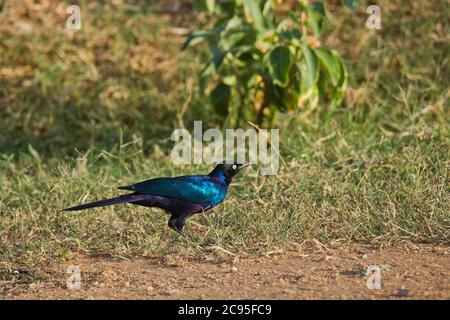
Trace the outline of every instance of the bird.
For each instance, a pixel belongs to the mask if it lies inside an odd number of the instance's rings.
[[[91,208],[108,206],[125,203],[153,208],[154,207],[162,209],[171,216],[168,221],[169,227],[183,236],[191,239],[195,239],[191,234],[184,230],[185,220],[195,214],[206,212],[219,204],[226,198],[229,186],[234,176],[242,169],[249,166],[249,163],[227,162],[225,161],[217,164],[213,170],[207,175],[191,175],[172,177],[154,178],[126,186],[121,186],[117,189],[131,191],[132,193],[79,205],[63,209],[61,211],[77,211]]]

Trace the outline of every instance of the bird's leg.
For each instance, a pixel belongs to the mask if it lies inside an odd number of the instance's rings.
[[[177,232],[182,235],[192,240],[194,240],[194,238],[191,234],[184,230],[183,229],[185,222],[186,218],[182,216],[178,216],[176,217],[172,216],[169,220],[168,225],[169,227]]]

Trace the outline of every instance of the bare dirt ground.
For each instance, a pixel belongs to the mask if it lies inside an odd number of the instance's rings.
[[[12,280],[0,281],[0,299],[450,299],[450,247],[445,245],[409,245],[385,248],[380,248],[362,244],[353,244],[334,249],[330,249],[319,247],[315,249],[302,249],[286,252],[269,252],[257,258],[249,258],[235,257],[218,261],[191,260],[185,257],[156,258],[121,260],[102,257],[80,257],[66,264],[45,266],[40,270],[31,270],[35,280],[31,282]],[[381,289],[367,289],[367,281],[369,276],[366,272],[369,265],[379,265],[381,276]],[[69,276],[66,271],[70,265],[78,266],[81,271],[80,289],[68,290],[66,282]]]

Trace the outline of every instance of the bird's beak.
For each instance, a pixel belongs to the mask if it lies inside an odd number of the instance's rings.
[[[248,163],[241,165],[239,169],[244,169],[242,168],[248,167],[252,165],[251,163]]]

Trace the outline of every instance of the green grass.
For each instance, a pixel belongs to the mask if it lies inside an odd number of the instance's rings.
[[[170,161],[170,133],[182,123],[191,129],[193,119],[202,119],[210,127],[218,126],[221,120],[212,116],[205,97],[198,96],[192,76],[199,68],[204,51],[181,53],[179,49],[184,38],[175,34],[174,27],[192,27],[193,13],[171,16],[156,14],[154,8],[136,3],[121,9],[111,4],[80,2],[87,11],[83,16],[83,29],[72,34],[64,31],[65,6],[41,8],[38,13],[32,10],[31,1],[22,0],[10,5],[0,18],[8,23],[0,25],[0,170],[0,260],[29,265],[54,259],[65,260],[79,253],[96,253],[116,256],[184,254],[203,257],[207,252],[167,229],[167,215],[159,211],[125,205],[74,213],[60,213],[59,209],[78,203],[116,195],[115,187],[153,177],[210,171],[208,166],[175,166]],[[311,114],[280,115],[282,165],[278,176],[264,177],[252,168],[235,179],[227,200],[205,217],[198,216],[188,221],[187,228],[202,241],[210,240],[229,252],[251,254],[317,240],[325,244],[340,241],[368,241],[391,244],[404,240],[433,242],[449,240],[450,218],[450,113],[448,17],[450,7],[440,1],[405,3],[401,1],[381,1],[383,32],[368,31],[364,26],[366,16],[363,1],[355,12],[338,5],[330,8],[333,25],[324,41],[341,52],[349,65],[352,81],[346,104],[341,109],[330,111],[324,105]],[[23,30],[17,33],[17,21],[21,21]],[[23,23],[35,26],[29,33]],[[181,113],[187,100],[189,108],[185,114]]]

